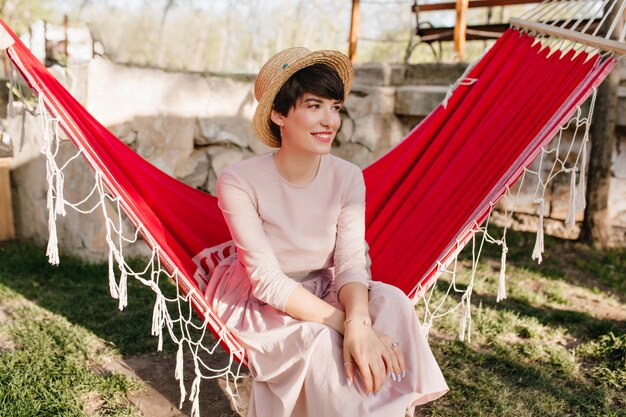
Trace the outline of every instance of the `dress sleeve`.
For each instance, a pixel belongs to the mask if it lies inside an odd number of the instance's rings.
[[[347,283],[358,282],[368,287],[371,280],[369,269],[368,247],[365,238],[365,184],[362,172],[356,165],[354,172],[344,191],[341,211],[338,218],[336,244],[334,258],[335,277],[337,292]]]
[[[236,247],[239,259],[245,268],[250,279],[255,297],[279,310],[284,312],[287,301],[292,292],[299,283],[285,275],[281,270],[279,263],[262,226],[262,222],[248,188],[240,180],[235,173],[230,170],[226,169],[218,177],[216,185],[216,192],[218,199],[218,205],[223,214]]]

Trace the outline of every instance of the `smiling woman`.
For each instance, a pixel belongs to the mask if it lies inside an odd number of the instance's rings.
[[[340,126],[339,110],[351,87],[353,72],[351,63],[343,54],[333,51],[311,52],[304,48],[291,48],[272,57],[262,68],[255,83],[255,95],[259,103],[253,119],[254,128],[261,141],[277,150],[232,165],[223,170],[217,181],[218,201],[237,251],[217,265],[207,286],[205,297],[245,349],[253,381],[248,416],[412,416],[415,406],[437,399],[449,390],[424,337],[412,305],[403,292],[392,286],[371,280],[365,235],[365,183],[360,167],[330,154],[332,142]]]

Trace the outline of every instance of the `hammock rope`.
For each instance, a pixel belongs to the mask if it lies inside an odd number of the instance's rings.
[[[574,228],[577,214],[584,208],[586,151],[597,87],[615,65],[615,57],[572,47],[553,55],[554,37],[531,37],[527,32],[511,29],[449,89],[445,101],[399,144],[364,171],[367,188],[367,239],[372,260],[372,276],[402,288],[419,305],[426,335],[435,319],[451,314],[459,314],[459,339],[471,341],[471,300],[480,257],[485,242],[502,246],[497,301],[506,298],[506,230],[514,223],[516,210],[533,202],[539,218],[533,258],[542,262],[544,223],[549,213],[546,190],[559,176],[568,175],[570,205],[565,224]],[[235,251],[214,197],[187,187],[151,166],[113,136],[81,107],[32,55],[4,23],[0,22],[15,43],[7,49],[10,59],[39,98],[36,110],[41,119],[42,151],[46,159],[48,223],[50,236],[47,252],[51,263],[58,264],[57,222],[69,207],[81,213],[103,212],[109,264],[109,290],[122,310],[127,304],[127,281],[134,278],[155,292],[151,332],[158,339],[157,349],[162,350],[165,331],[177,347],[175,376],[181,390],[180,407],[186,399],[192,402],[192,416],[199,416],[198,397],[202,379],[222,378],[237,410],[243,406],[236,388],[246,359],[243,349],[202,297],[203,288],[216,265]],[[65,187],[66,173],[82,156],[94,171],[94,186],[84,195],[69,201]],[[203,224],[184,224],[191,217],[158,203],[153,189],[156,183],[166,195],[185,201],[185,211],[199,213],[205,220]],[[124,248],[143,239],[152,251],[145,268],[136,271],[126,260]],[[468,283],[458,282],[458,254],[470,240],[472,244],[472,267]],[[501,238],[490,235],[487,229],[496,205],[502,201],[505,212],[496,219],[504,228]],[[183,379],[184,352],[191,354],[195,375],[188,395]],[[220,344],[230,354],[226,365],[217,367],[208,360]],[[448,200],[471,186],[476,195],[464,195],[453,203],[461,215],[451,216]],[[162,289],[161,278],[175,282],[176,296],[167,296]],[[433,284],[440,276],[450,281],[440,299]],[[525,180],[537,186],[530,200],[521,198]],[[574,137],[564,152],[561,142],[568,128],[574,125]],[[27,104],[11,103],[24,118],[29,111]],[[60,127],[79,150],[69,153],[70,141],[61,140]],[[445,307],[445,301],[455,293],[461,300],[450,308]],[[591,103],[587,116],[582,118],[582,104],[591,95]],[[534,82],[537,92],[528,92],[528,80]],[[487,181],[481,171],[498,173]],[[574,143],[580,130],[584,135],[579,144]],[[503,146],[501,138],[515,138]],[[145,184],[132,179],[147,177]],[[519,113],[504,111],[523,108]],[[434,194],[427,190],[445,190]]]

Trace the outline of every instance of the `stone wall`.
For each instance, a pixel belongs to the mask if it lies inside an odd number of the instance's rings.
[[[214,193],[216,176],[229,164],[271,150],[254,138],[250,122],[255,107],[252,76],[228,76],[179,73],[120,66],[101,59],[96,59],[85,65],[72,67],[66,72],[56,70],[55,74],[81,103],[102,123],[124,142],[160,169],[194,187]],[[463,66],[406,66],[373,64],[357,66],[354,86],[342,112],[342,127],[334,144],[333,153],[364,168],[392,148],[444,98],[449,85],[465,71]],[[16,152],[12,165],[12,182],[17,233],[20,237],[33,239],[42,243],[47,240],[47,219],[45,199],[45,162],[38,150],[40,140],[39,123],[26,113],[25,120],[19,118],[3,122],[5,130],[11,134],[14,144],[24,141],[22,152]],[[71,213],[58,221],[61,248],[91,259],[101,259],[105,254],[101,214],[93,214],[87,219]],[[611,220],[615,231],[613,241],[614,245],[626,245],[626,157],[623,151],[626,146],[626,134],[621,134],[618,141],[611,185]],[[549,215],[546,225],[549,233],[573,237],[562,226],[569,194],[569,177],[555,182],[548,195]],[[66,176],[66,196],[77,202],[91,190],[94,175],[84,162],[77,160],[70,165],[71,175]],[[518,217],[518,228],[535,229],[533,216],[537,208],[529,205],[520,209],[528,218]],[[626,90],[620,96],[620,124],[626,125]],[[69,158],[74,150],[70,143],[65,143],[61,148],[62,158]],[[530,192],[534,184],[529,184],[526,192]]]

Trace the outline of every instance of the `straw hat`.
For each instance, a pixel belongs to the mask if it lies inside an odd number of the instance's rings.
[[[254,114],[252,122],[255,132],[262,142],[271,147],[280,147],[280,143],[274,136],[270,128],[270,115],[275,97],[282,86],[294,73],[303,68],[319,63],[328,65],[337,72],[344,85],[344,100],[351,88],[354,71],[351,61],[343,54],[337,51],[328,50],[312,51],[303,47],[294,47],[282,51],[274,55],[261,69],[255,81],[254,90],[255,97],[259,103]]]

